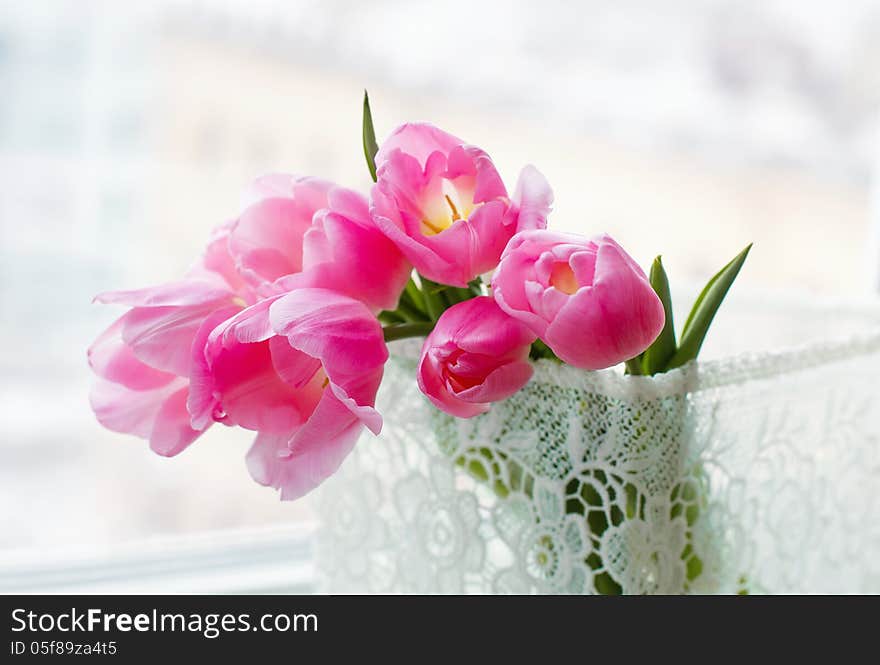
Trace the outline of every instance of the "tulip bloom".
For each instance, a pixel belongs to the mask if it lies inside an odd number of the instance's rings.
[[[413,268],[396,247],[377,227],[370,215],[367,199],[361,194],[316,178],[273,174],[257,179],[245,194],[243,211],[232,229],[229,240],[229,250],[238,271],[263,298],[305,287],[328,288],[361,300],[373,311],[396,309],[399,297]]]
[[[273,289],[282,292],[305,287],[327,288],[355,298],[366,304],[373,312],[397,309],[399,298],[412,272],[412,266],[395,246],[376,226],[370,215],[367,199],[359,193],[340,187],[334,187],[327,192],[327,206],[315,212],[311,225],[302,238],[302,271],[276,280]]]
[[[90,395],[90,401],[99,423],[114,431],[132,434],[148,440],[152,449],[159,454],[169,456],[181,452],[201,434],[208,425],[193,427],[186,407],[189,385],[191,355],[194,342],[205,337],[215,326],[241,309],[253,296],[234,269],[226,248],[230,225],[224,225],[217,230],[202,258],[189,272],[184,280],[146,289],[103,293],[94,298],[97,302],[127,305],[132,308],[103,332],[87,352],[90,365],[99,378]]]
[[[311,228],[314,213],[328,206],[328,193],[334,187],[333,183],[312,177],[298,177],[282,174],[270,174],[256,179],[243,195],[242,211],[230,234],[229,241],[229,252],[242,276],[255,288],[270,284],[280,277],[299,272],[303,269],[303,245],[305,233]]]
[[[491,297],[480,296],[455,305],[443,313],[424,343],[417,372],[418,383],[421,390],[437,408],[451,415],[466,418],[488,411],[491,403],[511,396],[526,384],[532,375],[532,368],[528,361],[530,347],[535,337],[528,327],[503,312]]]
[[[217,228],[203,256],[180,281],[144,289],[106,293],[95,297],[97,302],[126,305],[133,308],[110,326],[89,349],[89,361],[99,379],[90,396],[98,421],[110,429],[148,439],[153,450],[165,456],[180,453],[212,423],[226,418],[193,419],[187,411],[191,374],[213,329],[262,297],[274,297],[289,290],[304,287],[327,287],[359,298],[374,311],[395,308],[412,267],[371,221],[366,197],[321,180],[275,174],[257,179],[244,195],[244,210],[238,219]]]
[[[611,366],[638,355],[650,345],[663,328],[665,318],[663,306],[638,264],[608,235],[601,235],[590,240],[577,235],[544,231],[529,231],[517,235],[507,247],[492,280],[493,296],[502,309],[525,324],[549,346],[561,360],[576,367],[593,370]]]
[[[334,472],[352,449],[364,425],[377,434],[381,428],[381,418],[373,406],[387,355],[380,324],[362,302],[324,289],[304,288],[260,301],[218,326],[208,335],[203,349],[194,348],[193,376],[188,405],[194,427],[204,427],[214,420],[259,432],[247,457],[248,468],[257,482],[280,489],[282,499],[295,499],[305,494]]]
[[[495,267],[506,244],[515,233],[525,229],[544,228],[552,200],[552,191],[543,176],[532,166],[523,169],[512,201],[490,157],[485,152],[429,124],[403,124],[385,141],[376,156],[377,182],[371,193],[371,211],[376,224],[400,250],[422,275],[439,283],[463,287],[471,280]]]

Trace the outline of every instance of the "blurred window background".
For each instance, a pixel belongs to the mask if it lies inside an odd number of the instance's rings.
[[[557,194],[552,226],[584,233],[611,232],[644,266],[660,252],[674,282],[697,284],[752,240],[756,247],[737,287],[759,294],[791,292],[808,301],[865,299],[880,285],[878,226],[872,200],[880,95],[880,5],[871,1],[732,0],[481,2],[454,0],[445,3],[247,0],[222,2],[5,1],[0,12],[0,363],[0,551],[81,547],[101,548],[150,537],[308,521],[307,503],[285,504],[249,479],[243,460],[250,435],[217,427],[175,461],[150,454],[145,442],[102,430],[88,408],[87,345],[120,311],[89,303],[99,291],[153,284],[177,277],[199,253],[212,227],[236,215],[241,189],[256,175],[271,171],[315,174],[365,190],[369,183],[359,141],[362,89],[369,88],[379,137],[404,120],[429,120],[489,151],[511,189],[521,166],[533,162],[548,178]],[[773,344],[788,342],[788,331],[779,331]],[[746,337],[744,349],[761,343]]]

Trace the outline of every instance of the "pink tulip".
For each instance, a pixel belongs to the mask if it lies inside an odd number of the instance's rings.
[[[589,240],[577,235],[540,230],[522,232],[512,239],[505,252],[491,282],[495,299],[502,309],[525,324],[549,346],[559,358],[571,365],[590,370],[608,367],[636,356],[647,348],[662,330],[665,318],[662,304],[638,264],[607,234]]]
[[[230,233],[229,250],[237,269],[262,297],[266,297],[305,287],[328,288],[361,300],[374,311],[396,309],[399,297],[413,269],[396,247],[377,227],[370,216],[368,202],[363,195],[316,178],[273,174],[258,179],[245,194],[243,211]]]
[[[376,157],[378,182],[371,191],[371,211],[376,224],[396,245],[422,275],[440,283],[462,287],[479,275],[495,268],[506,244],[517,231],[545,227],[552,200],[552,191],[543,176],[531,165],[523,169],[512,201],[490,158],[486,153],[429,124],[403,124],[384,142]]]
[[[367,199],[359,193],[340,187],[333,187],[327,194],[327,206],[315,213],[311,226],[304,236],[302,254],[302,272],[277,279],[273,288],[282,292],[305,287],[326,288],[358,299],[375,312],[396,309],[399,298],[412,272],[412,267],[398,249],[376,226],[370,215]]]
[[[140,290],[105,293],[95,297],[98,302],[131,306],[89,349],[90,362],[99,379],[92,393],[92,405],[100,422],[112,430],[148,438],[153,449],[164,456],[179,453],[215,421],[230,422],[228,417],[191,418],[186,405],[192,402],[189,386],[192,373],[200,368],[205,344],[212,329],[262,297],[274,297],[291,289],[306,287],[326,287],[357,297],[375,311],[395,308],[412,267],[372,222],[365,197],[318,179],[273,175],[258,179],[244,195],[244,211],[239,218],[218,228],[201,259],[177,282]],[[269,404],[266,417],[271,422],[275,410]]]
[[[307,493],[335,471],[353,447],[364,425],[377,434],[381,428],[381,418],[373,406],[387,356],[381,326],[364,304],[349,297],[324,289],[304,288],[260,301],[219,325],[208,336],[203,350],[195,352],[188,408],[196,429],[218,421],[259,432],[247,458],[248,468],[257,482],[280,489],[282,499],[295,499]]]
[[[328,193],[334,187],[333,183],[316,178],[277,174],[270,174],[257,179],[245,193],[242,202],[242,211],[230,234],[229,251],[239,272],[255,289],[270,283],[283,276],[298,273],[303,269],[303,245],[305,233],[311,228],[314,214],[328,205]]]
[[[488,411],[491,403],[507,398],[524,386],[532,376],[532,368],[528,361],[530,346],[536,337],[526,326],[503,312],[491,297],[480,296],[455,305],[444,312],[423,345],[417,376],[420,389],[434,405],[443,411],[457,417],[468,418]]]
[[[253,297],[234,270],[226,249],[229,224],[217,230],[202,258],[189,272],[186,279],[152,288],[99,294],[95,300],[104,303],[128,305],[131,309],[111,325],[88,350],[89,363],[99,378],[90,395],[90,402],[100,423],[114,431],[133,434],[148,440],[152,449],[162,455],[175,455],[184,449],[202,433],[207,426],[193,427],[186,407],[193,345],[202,339],[218,324],[238,311]]]

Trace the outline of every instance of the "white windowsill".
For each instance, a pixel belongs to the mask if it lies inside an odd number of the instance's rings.
[[[82,548],[46,551],[23,550],[0,553],[0,594],[111,594],[286,593],[311,593],[314,587],[311,554],[311,525],[212,532],[192,535],[161,538],[115,546],[100,550]]]

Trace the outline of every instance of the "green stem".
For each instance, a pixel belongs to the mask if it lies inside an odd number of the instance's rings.
[[[471,299],[475,296],[473,291],[469,288],[450,287],[446,292],[455,299],[455,304]]]
[[[439,285],[423,276],[419,275],[422,286],[422,292],[427,312],[429,316],[432,320],[436,321],[447,307],[444,300],[441,295]]]
[[[423,337],[429,334],[433,330],[434,322],[413,322],[411,323],[406,323],[390,325],[383,328],[383,334],[386,342],[413,337]]]
[[[426,318],[425,314],[405,299],[400,299],[396,312],[409,322],[423,322]]]
[[[626,369],[626,373],[630,375],[642,375],[642,367],[641,362],[639,357],[629,359],[625,363]]]
[[[453,291],[453,287],[447,287],[442,289],[439,293],[443,300],[446,306],[444,310],[454,305],[458,302],[456,294]]]
[[[545,358],[554,360],[561,363],[560,359],[556,355],[542,340],[538,339],[532,343],[530,350],[530,358],[534,360]]]

